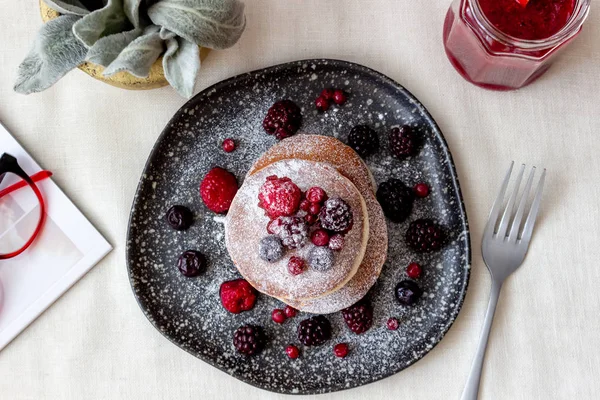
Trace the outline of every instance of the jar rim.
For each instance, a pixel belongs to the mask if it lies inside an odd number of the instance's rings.
[[[465,0],[463,4],[469,3],[473,12],[478,27],[483,30],[486,34],[492,36],[494,40],[508,46],[518,47],[527,50],[536,51],[550,49],[565,42],[577,34],[580,30],[589,13],[591,0],[576,0],[576,4],[573,13],[565,25],[557,32],[553,35],[547,38],[533,40],[525,39],[521,39],[507,34],[501,31],[492,24],[485,15],[480,7],[479,0]],[[463,14],[466,7],[463,7]]]

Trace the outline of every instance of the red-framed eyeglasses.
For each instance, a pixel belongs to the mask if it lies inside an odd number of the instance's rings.
[[[19,166],[16,158],[4,152],[0,158],[0,260],[14,257],[24,252],[38,237],[43,227],[46,215],[46,207],[43,196],[36,183],[53,175],[48,171],[42,171],[30,176]]]

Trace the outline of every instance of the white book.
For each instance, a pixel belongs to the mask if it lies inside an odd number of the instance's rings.
[[[107,254],[113,248],[50,178],[36,183],[43,194],[47,208],[46,213],[47,217],[42,231],[32,246],[19,256],[6,260],[0,260],[0,351]],[[0,123],[0,154],[7,153],[17,158],[19,165],[30,175],[40,171],[40,167]],[[29,204],[19,204],[25,213],[33,211],[33,207]],[[18,204],[18,194],[11,198]]]

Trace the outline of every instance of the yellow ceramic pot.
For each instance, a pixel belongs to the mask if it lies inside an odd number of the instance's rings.
[[[103,76],[104,67],[90,62],[85,62],[78,67],[83,71],[92,77],[108,84],[121,88],[132,90],[145,90],[159,88],[169,84],[165,77],[162,65],[162,55],[151,67],[148,77],[144,78],[138,78],[125,71],[116,73],[111,76]],[[61,14],[52,9],[42,0],[40,0],[40,8],[42,19],[46,22],[57,17]],[[200,57],[203,61],[211,49],[206,48],[200,48]]]

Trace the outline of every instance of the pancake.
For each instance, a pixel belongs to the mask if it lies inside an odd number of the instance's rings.
[[[372,179],[369,169],[356,152],[335,138],[315,135],[297,135],[280,142],[272,147],[256,161],[249,174],[253,173],[266,166],[271,162],[287,157],[293,157],[316,161],[328,162],[333,165],[356,185],[365,200],[369,219],[369,237],[364,258],[356,274],[346,285],[336,291],[316,299],[298,301],[282,300],[293,307],[303,311],[319,314],[326,314],[336,312],[353,304],[364,297],[377,280],[387,257],[388,239],[387,227],[385,217],[381,208],[373,193]]]
[[[356,186],[329,164],[304,160],[282,160],[273,163],[247,177],[235,196],[227,215],[225,226],[225,239],[227,248],[234,263],[244,278],[260,292],[291,302],[313,299],[329,294],[343,287],[356,273],[363,259],[369,235],[369,223],[365,201]],[[353,215],[353,227],[345,236],[346,244],[342,250],[335,253],[334,266],[325,272],[307,268],[302,274],[294,276],[288,272],[287,265],[290,256],[299,256],[306,260],[309,253],[315,246],[308,240],[306,245],[299,249],[289,249],[281,259],[272,263],[262,260],[259,255],[259,241],[268,234],[266,229],[269,219],[258,205],[258,192],[268,176],[289,177],[303,192],[313,186],[322,187],[330,198],[340,197],[350,205]]]

